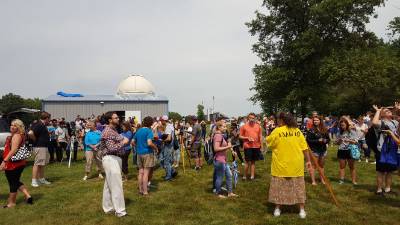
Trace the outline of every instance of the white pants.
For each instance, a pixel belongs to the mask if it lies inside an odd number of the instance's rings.
[[[105,213],[109,213],[114,212],[118,216],[123,216],[127,214],[126,212],[125,205],[123,189],[122,178],[121,173],[122,161],[120,157],[115,156],[111,155],[103,156],[102,162],[105,174],[106,175],[105,180],[103,192],[103,209]]]

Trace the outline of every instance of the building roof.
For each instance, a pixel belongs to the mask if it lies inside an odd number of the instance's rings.
[[[137,94],[153,94],[155,93],[155,89],[153,85],[146,79],[141,75],[131,75],[127,77],[127,78],[120,82],[117,92],[118,95]]]
[[[168,98],[164,96],[157,95],[151,94],[136,94],[132,95],[128,94],[126,95],[85,95],[82,97],[64,97],[57,95],[52,95],[43,100],[43,102],[168,102]]]

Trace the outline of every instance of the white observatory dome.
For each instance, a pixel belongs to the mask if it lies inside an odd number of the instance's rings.
[[[131,75],[122,81],[121,81],[118,87],[117,94],[120,95],[141,94],[154,94],[155,92],[154,86],[146,79],[141,75]]]

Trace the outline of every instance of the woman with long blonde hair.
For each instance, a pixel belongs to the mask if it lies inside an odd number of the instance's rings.
[[[8,137],[5,145],[5,149],[3,155],[3,160],[0,166],[0,170],[5,171],[6,176],[10,189],[7,205],[3,206],[3,208],[10,208],[15,207],[16,203],[16,199],[18,190],[22,192],[25,196],[25,201],[29,204],[33,204],[33,199],[22,182],[20,181],[21,175],[24,169],[26,164],[26,160],[22,160],[13,162],[11,161],[11,157],[15,155],[19,148],[24,145],[25,139],[25,129],[24,125],[22,121],[18,119],[12,121],[10,128],[11,136]]]

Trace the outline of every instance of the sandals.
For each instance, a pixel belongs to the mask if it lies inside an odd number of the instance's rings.
[[[33,205],[33,199],[34,198],[30,197],[26,199],[25,202],[30,205]]]

